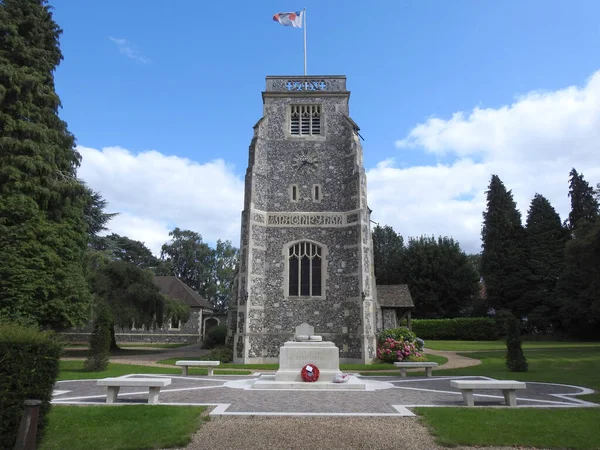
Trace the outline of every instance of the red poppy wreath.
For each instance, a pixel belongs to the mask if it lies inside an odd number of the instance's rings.
[[[318,380],[320,373],[318,368],[313,364],[308,364],[303,367],[301,371],[301,375],[302,379],[306,382],[314,382]]]

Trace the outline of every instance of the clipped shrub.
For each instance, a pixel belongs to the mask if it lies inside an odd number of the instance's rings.
[[[212,328],[207,332],[205,337],[203,341],[203,348],[211,349],[217,346],[224,346],[227,335],[227,325],[223,324],[222,325],[218,325]]]
[[[507,352],[506,353],[506,365],[509,370],[515,372],[526,372],[528,369],[528,364],[522,349],[522,342],[520,334],[520,324],[518,319],[511,314],[507,314],[505,321],[507,334],[506,339]]]
[[[47,414],[50,410],[53,388],[59,373],[59,360],[63,352],[64,342],[55,334],[51,332],[42,332],[35,328],[24,327],[12,324],[0,324],[0,448],[12,449],[15,443],[26,399],[34,399],[41,400],[38,423],[38,442],[40,442],[44,429],[47,423]]]
[[[455,318],[451,319],[412,319],[412,330],[421,338],[435,340],[495,340],[499,338],[498,328],[495,320],[488,318]]]
[[[402,341],[415,342],[417,338],[417,334],[405,327],[397,327],[399,328],[386,329],[379,332],[377,336],[377,340],[379,344],[383,343],[386,339],[391,338],[398,341]]]
[[[214,361],[218,360],[222,363],[229,363],[233,361],[233,348],[228,346],[222,347],[217,347],[212,350],[209,354],[201,358],[204,360],[210,360]]]
[[[84,365],[86,371],[105,371],[109,363],[111,340],[111,318],[105,308],[101,308],[94,322],[93,331],[90,337],[90,355]]]

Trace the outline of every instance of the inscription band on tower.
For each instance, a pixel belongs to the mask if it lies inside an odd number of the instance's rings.
[[[357,223],[359,216],[357,212],[340,213],[328,212],[317,212],[301,213],[289,212],[275,213],[255,212],[252,215],[252,222],[263,225],[274,227],[280,226],[283,227],[307,226],[322,227],[331,227],[352,225]]]

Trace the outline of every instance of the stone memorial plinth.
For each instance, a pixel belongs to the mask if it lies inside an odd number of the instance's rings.
[[[253,383],[252,388],[257,389],[354,389],[366,390],[366,384],[361,380],[352,376],[342,383],[333,382],[334,378],[341,373],[339,366],[339,350],[333,342],[323,341],[321,336],[314,336],[314,327],[307,324],[303,324],[296,328],[296,336],[295,341],[288,341],[280,348],[279,363],[279,369],[275,375],[263,375]],[[302,379],[301,370],[307,363],[316,366],[320,374],[317,382],[307,382]]]

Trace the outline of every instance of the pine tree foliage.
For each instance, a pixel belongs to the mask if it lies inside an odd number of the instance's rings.
[[[519,317],[527,312],[522,301],[526,286],[527,278],[525,240],[525,231],[521,223],[521,216],[516,207],[511,191],[507,191],[503,183],[497,175],[493,175],[487,193],[487,208],[483,215],[482,237],[483,249],[481,261],[481,273],[484,280],[489,305],[497,309],[509,309]]]
[[[392,227],[386,225],[382,227],[378,225],[374,228],[372,236],[373,240],[373,252],[375,275],[377,284],[385,285],[394,284],[402,284],[404,281],[402,263],[404,244],[403,237],[394,231]]]
[[[408,244],[403,253],[404,276],[409,287],[415,306],[414,316],[421,318],[439,318],[458,317],[472,304],[479,289],[479,277],[472,263],[464,252],[460,248],[459,244],[451,238],[445,237],[434,238],[422,236],[418,238],[410,238]]]
[[[566,243],[564,270],[559,280],[558,289],[559,302],[561,306],[560,314],[564,329],[570,334],[577,337],[591,339],[600,339],[600,217],[592,223],[584,220],[577,223],[573,238]]]
[[[102,197],[101,193],[90,188],[85,182],[81,182],[85,190],[84,219],[87,225],[87,231],[91,239],[98,236],[100,232],[107,230],[106,224],[119,213],[110,213],[104,212],[108,202]]]
[[[81,158],[74,148],[74,138],[58,115],[60,100],[55,91],[53,73],[62,58],[58,41],[61,31],[54,21],[49,7],[44,0],[1,0],[0,5],[0,262],[0,320],[10,320],[60,328],[81,324],[87,317],[89,295],[83,274],[81,261],[87,238],[86,224],[84,218],[84,188],[76,178],[76,170]]]
[[[528,317],[528,328],[533,328],[537,331],[550,331],[559,321],[559,308],[556,289],[564,264],[564,249],[567,237],[567,230],[562,226],[560,217],[547,199],[540,194],[536,194],[532,200],[529,208],[526,225],[526,241],[528,260],[528,277],[525,295],[523,301],[523,305]]]
[[[569,196],[571,199],[571,209],[568,221],[569,229],[573,230],[581,220],[586,220],[592,223],[599,214],[599,204],[596,198],[594,189],[584,178],[583,174],[580,174],[573,168],[570,173]]]

